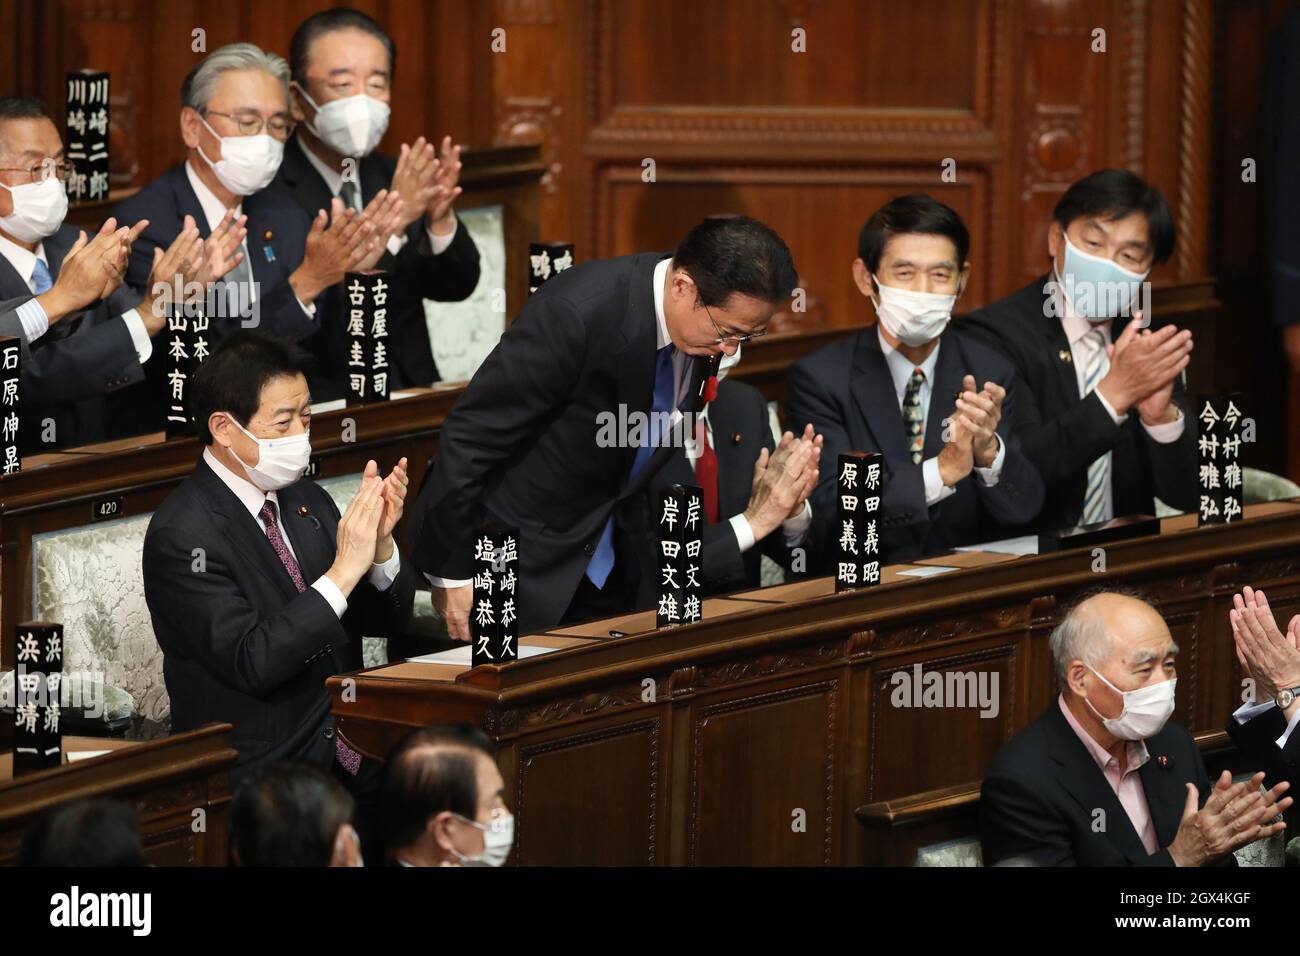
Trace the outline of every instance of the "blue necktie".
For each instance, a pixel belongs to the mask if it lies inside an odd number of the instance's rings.
[[[32,275],[32,281],[34,285],[36,295],[40,295],[47,291],[52,287],[53,283],[50,273],[46,264],[40,258],[36,259]]]
[[[653,425],[666,420],[664,416],[674,409],[674,389],[673,358],[675,346],[669,345],[658,350],[652,408],[644,442],[637,450],[628,479],[629,483],[633,481],[651,459],[663,435],[650,436]],[[585,574],[598,588],[602,588],[613,568],[615,557],[613,542],[613,517],[607,521]]]

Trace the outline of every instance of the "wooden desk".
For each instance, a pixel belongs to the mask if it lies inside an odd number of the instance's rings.
[[[895,567],[880,587],[835,596],[828,578],[713,599],[701,624],[655,632],[650,615],[635,615],[521,640],[523,645],[563,635],[573,644],[505,666],[400,663],[330,679],[340,731],[353,748],[379,758],[411,727],[462,720],[480,725],[493,737],[517,824],[516,862],[527,864],[854,864],[906,857],[890,850],[900,828],[862,826],[857,809],[876,803],[881,818],[967,805],[996,749],[1048,707],[1055,693],[1048,637],[1067,603],[1087,589],[1120,582],[1143,588],[1160,607],[1180,648],[1176,721],[1191,729],[1206,750],[1229,746],[1223,729],[1243,687],[1226,618],[1232,594],[1245,584],[1265,588],[1279,618],[1300,612],[1300,502],[1249,506],[1245,522],[1197,530],[1192,516],[1164,520],[1160,535],[1108,545],[1105,572],[1096,573],[1091,550],[1015,558],[966,555],[967,568],[933,577],[908,578]],[[893,695],[917,664],[926,672],[984,675],[989,687],[997,679],[996,712],[981,718],[978,708],[898,706]],[[611,628],[632,636],[610,639]]]
[[[110,753],[13,779],[12,752],[0,753],[0,865],[14,865],[23,832],[46,810],[80,798],[116,798],[136,807],[146,857],[151,864],[225,866],[227,858],[230,798],[229,773],[239,756],[231,743],[231,724],[213,724],[190,732],[146,742],[70,737],[64,739],[64,755],[109,749]],[[196,831],[196,810],[202,810],[202,829]]]

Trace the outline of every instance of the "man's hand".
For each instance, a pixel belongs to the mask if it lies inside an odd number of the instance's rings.
[[[61,264],[58,275],[51,288],[35,298],[45,312],[51,326],[63,318],[80,311],[111,294],[121,282],[129,252],[128,238],[130,230],[117,228],[116,219],[109,218],[92,240],[82,231]]]
[[[243,260],[242,244],[247,234],[247,217],[242,215],[236,218],[233,209],[229,209],[204,242],[202,266],[193,279],[205,288],[211,282],[220,280]]]
[[[763,539],[788,518],[797,515],[805,499],[816,483],[821,446],[810,436],[811,426],[804,433],[810,437],[782,441],[782,447],[769,456],[768,450],[763,448],[755,465],[755,478],[750,502],[744,513],[757,541]]]
[[[377,239],[370,251],[357,265],[354,271],[365,271],[373,268],[383,256],[390,237],[399,232],[405,204],[403,197],[394,190],[380,190],[366,207],[362,214],[362,219],[370,224]]]
[[[1285,636],[1278,628],[1264,593],[1247,587],[1233,598],[1234,607],[1229,613],[1237,656],[1245,674],[1256,682],[1256,703],[1263,703],[1276,696],[1280,689],[1300,686],[1300,651],[1296,647],[1295,618]]]
[[[377,464],[372,460],[367,463],[360,491],[349,504],[338,524],[335,560],[326,574],[345,596],[349,595],[362,578],[369,572],[375,560],[380,522],[384,512],[383,482],[377,477]]]
[[[434,585],[431,589],[432,603],[436,611],[445,621],[450,639],[467,642],[472,639],[469,624],[469,616],[473,601],[473,586],[471,584],[453,588],[441,588]]]
[[[948,437],[944,447],[937,458],[940,477],[945,486],[952,487],[968,475],[974,466],[972,428],[963,414],[955,412],[945,426]]]
[[[186,283],[193,281],[202,267],[204,243],[192,216],[185,215],[182,230],[166,251],[155,247],[148,287],[145,296],[136,308],[150,336],[156,335],[167,324],[168,310],[179,286],[182,302]]]
[[[1154,332],[1139,328],[1142,313],[1138,310],[1117,341],[1107,347],[1111,367],[1096,388],[1119,415],[1127,414],[1132,407],[1141,403],[1145,421],[1152,424],[1178,417],[1176,409],[1171,409],[1170,399],[1175,379],[1188,365],[1193,345],[1191,332],[1168,325]]]
[[[997,455],[999,444],[997,429],[1000,422],[1002,405],[1006,394],[1005,389],[993,382],[986,381],[982,392],[975,392],[976,382],[972,375],[965,375],[963,381],[963,391],[956,401],[957,412],[963,418],[971,436],[971,446],[974,465],[983,468],[991,467]]]
[[[455,229],[456,223],[452,209],[455,201],[463,192],[458,183],[462,166],[460,158],[461,146],[452,144],[450,135],[444,137],[434,173],[434,192],[426,207],[426,222],[432,234],[441,236],[449,234]]]
[[[1262,772],[1254,775],[1250,781],[1229,785],[1231,775],[1225,769],[1204,808],[1197,810],[1199,796],[1195,785],[1189,782],[1183,817],[1174,840],[1168,850],[1177,866],[1200,866],[1222,857],[1239,847],[1285,830],[1285,822],[1266,823],[1291,806],[1292,798],[1282,796],[1290,785],[1285,780],[1267,792],[1260,789],[1264,776]]]
[[[382,250],[382,243],[376,235],[372,224],[353,209],[345,207],[339,197],[332,199],[330,216],[323,210],[319,211],[308,234],[303,261],[290,277],[290,284],[300,302],[309,303],[316,299],[324,290],[342,281],[347,272],[359,269],[361,265],[376,249]]]
[[[402,144],[390,187],[391,191],[400,194],[404,201],[397,232],[404,232],[409,225],[424,215],[437,194],[439,165],[433,144],[421,136],[412,145]]]
[[[382,494],[383,500],[383,513],[379,527],[375,563],[382,564],[390,559],[394,550],[393,531],[403,514],[408,482],[407,471],[408,459],[403,456],[383,482]]]

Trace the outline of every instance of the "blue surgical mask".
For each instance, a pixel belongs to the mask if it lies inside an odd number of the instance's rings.
[[[1128,314],[1149,271],[1140,273],[1128,271],[1109,258],[1091,255],[1079,249],[1063,234],[1065,243],[1064,266],[1059,276],[1063,292],[1075,312],[1093,321],[1103,321]]]

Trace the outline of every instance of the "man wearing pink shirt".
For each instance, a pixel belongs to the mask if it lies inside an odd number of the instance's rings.
[[[1232,850],[1282,830],[1285,824],[1271,821],[1292,803],[1285,781],[1267,792],[1260,789],[1264,774],[1234,785],[1226,770],[1216,784],[1210,781],[1195,741],[1185,728],[1167,722],[1175,707],[1177,645],[1157,610],[1131,592],[1106,591],[1091,595],[1073,607],[1052,634],[1050,642],[1061,693],[1042,716],[1000,750],[987,771],[981,794],[981,838],[985,864],[1013,861],[1042,865],[1148,865],[1165,866],[1236,865]]]

